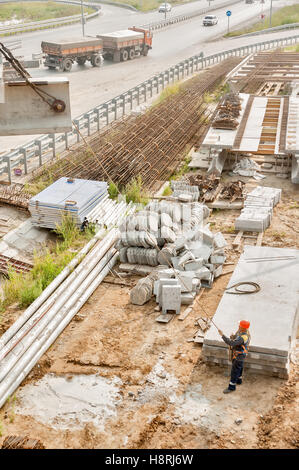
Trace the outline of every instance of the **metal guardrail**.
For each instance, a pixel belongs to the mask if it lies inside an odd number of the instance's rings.
[[[204,14],[210,12],[217,10],[220,8],[233,5],[242,1],[240,0],[230,0],[223,3],[201,9],[190,13],[179,15],[174,16],[170,16],[168,19],[150,23],[142,25],[141,27],[146,28],[151,30],[151,31],[163,28],[173,24],[187,20]]]
[[[287,24],[274,27],[265,29],[264,30],[256,31],[251,33],[243,34],[238,36],[234,36],[231,38],[240,38],[249,37],[257,35],[270,33],[277,32],[290,29],[290,30],[299,28],[299,23],[294,23],[290,24]]]
[[[295,36],[265,41],[221,52],[205,57],[201,53],[191,57],[150,78],[142,83],[122,94],[104,103],[77,117],[74,121],[81,134],[88,136],[132,111],[134,106],[138,106],[162,91],[166,86],[193,74],[206,67],[220,62],[231,56],[237,56],[241,57],[251,53],[273,49],[298,43],[299,35]],[[72,131],[61,134],[46,134],[11,152],[0,156],[0,175],[7,174],[8,182],[12,183],[12,174],[15,168],[22,168],[25,174],[41,166],[46,162],[56,157],[58,153],[68,149],[70,145],[80,141],[81,137],[74,125]]]
[[[0,27],[0,36],[6,36],[43,29],[47,29],[54,28],[66,25],[75,23],[80,22],[82,17],[80,13],[72,16],[56,18],[48,20],[36,21],[37,22],[24,23],[17,25],[13,25]],[[95,9],[95,12],[88,14],[87,13],[83,16],[85,21],[89,20],[99,15],[101,8],[100,4],[93,3],[89,3],[84,2],[83,5],[89,7]],[[70,1],[64,0],[60,3],[68,3],[78,5],[82,3],[74,0]],[[61,0],[54,0],[59,2]]]

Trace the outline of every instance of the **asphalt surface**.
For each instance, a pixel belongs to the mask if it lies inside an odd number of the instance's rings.
[[[146,57],[141,57],[129,62],[116,64],[105,60],[102,68],[93,68],[88,64],[80,68],[75,63],[70,73],[54,71],[44,67],[29,70],[32,76],[50,77],[67,76],[70,82],[70,89],[73,118],[135,86],[154,75],[185,59],[202,51],[207,55],[240,46],[274,38],[294,35],[297,31],[286,31],[248,38],[236,39],[224,39],[220,37],[227,31],[228,22],[225,12],[228,8],[220,8],[213,12],[219,19],[218,25],[207,27],[202,26],[202,19],[204,15],[173,25],[161,30],[154,31],[153,48]],[[146,14],[108,5],[102,5],[103,14],[99,19],[88,22],[86,26],[86,35],[96,35],[99,31],[99,23],[101,32],[115,31],[129,26],[143,24],[155,17],[158,19],[165,15],[154,12]],[[22,36],[23,48],[17,51],[17,55],[23,55],[30,59],[32,52],[40,52],[40,41],[45,40],[57,40],[63,37],[73,37],[81,34],[81,25],[74,25],[55,30],[27,33]],[[230,28],[252,21],[257,21],[261,13],[261,4],[246,5],[244,1],[231,6],[232,15],[230,19]],[[0,138],[0,152],[17,147],[32,140],[35,136],[5,137]],[[206,6],[204,0],[173,8],[172,13],[179,14],[193,9],[197,10]],[[275,7],[294,3],[294,1],[274,0]],[[265,13],[270,5],[270,0],[266,0],[263,8]],[[221,39],[210,42],[217,37]]]

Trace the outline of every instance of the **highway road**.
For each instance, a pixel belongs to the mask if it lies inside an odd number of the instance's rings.
[[[61,73],[55,70],[51,71],[43,67],[39,69],[30,69],[31,76],[67,76],[70,81],[70,89],[73,118],[133,87],[150,77],[187,58],[202,51],[207,55],[212,53],[237,47],[244,44],[253,43],[277,37],[269,33],[267,36],[238,39],[221,39],[211,42],[213,38],[220,37],[227,31],[227,19],[225,12],[228,8],[221,8],[212,13],[217,15],[219,19],[218,25],[207,27],[202,26],[202,16],[185,21],[154,32],[153,47],[148,56],[123,63],[115,64],[106,60],[102,68],[93,68],[89,64],[83,67],[75,65],[70,73]],[[100,31],[108,32],[152,21],[152,17],[161,18],[157,12],[153,12],[146,14],[108,5],[102,5],[103,16],[86,24],[86,34],[93,35],[99,32],[99,22],[101,25]],[[81,33],[81,25],[72,25],[61,29],[24,34],[22,37],[23,49],[16,52],[27,57],[31,57],[32,52],[40,52],[40,40],[52,40],[64,37],[73,37]],[[261,3],[256,3],[252,5],[245,4],[244,0],[229,8],[233,12],[229,23],[232,28],[249,21],[257,21],[261,12]],[[1,137],[0,142],[0,152],[17,147],[31,140],[33,136],[19,136],[17,137]],[[183,5],[173,8],[173,15],[195,9],[199,9],[205,6],[204,0],[200,0],[187,5]],[[274,0],[275,7],[294,3],[294,0]],[[296,33],[284,32],[274,33],[280,37],[291,35]],[[270,7],[270,0],[265,0],[264,11]]]

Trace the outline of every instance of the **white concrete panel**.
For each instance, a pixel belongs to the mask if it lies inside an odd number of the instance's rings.
[[[246,295],[232,295],[225,292],[219,304],[213,319],[217,326],[228,336],[236,331],[240,320],[247,320],[251,322],[250,330],[251,336],[250,351],[260,352],[287,356],[290,350],[291,339],[296,333],[299,311],[298,307],[299,281],[298,273],[299,269],[299,251],[294,249],[265,247],[244,246],[244,251],[229,282],[229,286],[242,281],[253,281],[258,283],[262,289],[257,293]],[[219,346],[225,346],[215,327],[211,327],[205,336],[204,344]],[[294,258],[261,261],[261,258],[280,257],[293,256]],[[249,258],[258,258],[253,262],[249,262]]]

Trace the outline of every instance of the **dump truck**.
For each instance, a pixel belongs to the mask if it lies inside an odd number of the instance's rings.
[[[100,67],[103,62],[103,57],[102,53],[103,49],[103,43],[101,39],[97,38],[76,38],[74,39],[63,39],[58,42],[49,42],[43,41],[41,44],[42,53],[46,54],[44,65],[52,69],[58,67],[60,71],[70,71],[74,62],[76,62],[80,65],[84,65],[86,61],[90,61],[91,65],[95,67]]]
[[[97,35],[97,38],[101,39],[103,43],[103,57],[106,59],[111,59],[115,62],[125,61],[142,55],[146,56],[152,47],[152,35],[151,31],[142,28],[132,27],[125,30],[123,30],[110,33],[101,34]]]

